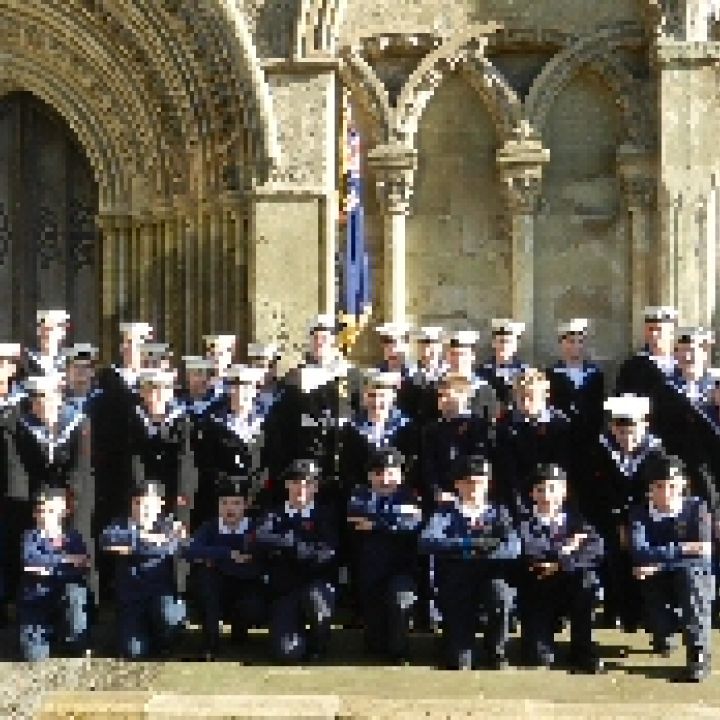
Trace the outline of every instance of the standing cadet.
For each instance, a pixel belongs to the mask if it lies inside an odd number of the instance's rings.
[[[587,319],[574,319],[558,326],[558,335],[561,355],[561,359],[546,371],[550,383],[549,396],[550,404],[565,414],[570,419],[573,447],[571,468],[580,467],[590,446],[594,444],[603,428],[603,404],[605,396],[603,371],[596,364],[588,361],[585,356],[585,347],[587,338],[588,324]]]
[[[135,407],[135,413],[131,423],[129,442],[129,451],[135,463],[140,463],[138,468],[149,477],[155,477],[162,482],[167,494],[165,500],[169,512],[176,512],[179,506],[188,505],[187,488],[180,488],[181,455],[189,449],[185,440],[188,429],[184,416],[183,407],[174,399],[175,373],[160,369],[142,370],[138,380],[140,401]]]
[[[61,352],[67,336],[67,329],[70,317],[65,309],[54,309],[50,310],[37,310],[37,325],[38,350],[27,350],[27,368],[28,374],[34,375],[58,373],[64,371],[64,359]]]
[[[185,368],[185,381],[178,398],[185,408],[185,412],[195,419],[203,418],[213,405],[214,393],[211,385],[212,375],[216,366],[212,360],[198,356],[183,356],[182,360]]]
[[[582,514],[599,530],[605,541],[606,554],[603,582],[605,593],[604,610],[607,622],[612,628],[620,621],[627,632],[635,632],[640,619],[640,606],[639,589],[633,577],[630,550],[629,510],[632,506],[644,500],[646,491],[643,469],[653,455],[663,451],[661,441],[649,432],[650,403],[648,398],[626,395],[607,399],[604,406],[609,415],[609,428],[600,437],[587,462],[587,472],[577,493]]]
[[[415,419],[421,429],[431,422],[439,418],[440,414],[438,402],[438,385],[442,377],[448,371],[443,356],[443,328],[426,326],[418,329],[415,335],[418,349],[418,361],[411,374],[412,388],[409,392],[411,398],[409,402],[409,416]]]
[[[491,503],[488,497],[491,469],[490,463],[483,457],[472,456],[458,459],[453,470],[457,496],[453,502],[440,505],[423,530],[420,541],[420,551],[436,555],[436,567],[446,665],[449,669],[470,669],[476,666],[475,635],[480,606],[487,612],[488,620],[484,635],[484,642],[490,668],[501,669],[507,667],[506,651],[513,594],[507,580],[513,562],[519,555],[520,543],[508,511],[504,506]]]
[[[65,520],[68,512],[65,486],[50,484],[38,489],[34,495],[34,524],[24,534],[22,550],[23,571],[17,610],[20,647],[23,660],[36,661],[48,658],[53,648],[59,645],[65,653],[81,653],[87,649],[89,638],[89,618],[92,604],[86,580],[90,560],[85,543],[79,533],[65,528]]]
[[[7,618],[7,604],[14,595],[20,571],[18,539],[25,528],[21,525],[21,513],[16,512],[18,505],[22,505],[23,497],[17,497],[12,479],[16,476],[19,463],[16,440],[17,424],[21,411],[23,401],[27,398],[27,394],[16,381],[20,368],[22,350],[20,343],[0,343],[0,496],[2,500],[2,507],[0,511],[0,624],[4,624]]]
[[[227,397],[226,376],[229,369],[233,364],[236,351],[236,336],[229,334],[204,335],[205,351],[205,357],[211,360],[215,366],[211,384],[213,389],[214,401],[221,405],[227,403]]]
[[[545,373],[530,367],[516,376],[514,381],[512,406],[510,412],[498,421],[496,434],[497,448],[496,489],[498,496],[514,514],[523,504],[527,504],[532,477],[538,464],[545,463],[555,463],[564,468],[569,468],[571,440],[569,419],[561,412],[548,404],[549,384]]]
[[[665,390],[666,381],[673,375],[675,368],[675,360],[673,355],[675,327],[678,314],[674,307],[649,307],[644,309],[644,331],[645,343],[644,348],[624,362],[619,371],[616,384],[617,395],[630,393],[650,399],[651,413],[651,430],[658,433],[656,406]]]
[[[256,520],[248,514],[252,481],[249,477],[228,475],[223,472],[218,477],[216,487],[217,513],[215,518],[205,521],[194,534],[192,540],[183,550],[183,555],[198,566],[197,587],[203,618],[204,654],[210,659],[218,652],[220,639],[219,628],[221,620],[230,620],[232,625],[232,640],[241,643],[247,636],[248,628],[263,624],[266,620],[267,590],[262,577],[262,568],[255,550]]]
[[[415,370],[411,365],[409,357],[410,349],[410,335],[411,327],[404,323],[387,323],[377,327],[376,331],[381,340],[382,346],[383,359],[379,367],[380,371],[398,373],[400,377],[396,401],[399,409],[404,414],[411,417],[416,417],[417,410],[416,399],[412,377]]]
[[[714,593],[711,566],[711,528],[710,515],[704,501],[686,495],[686,478],[682,462],[675,457],[657,456],[646,467],[646,481],[649,486],[649,498],[631,511],[632,556],[634,576],[638,579],[644,601],[647,629],[652,636],[653,650],[667,656],[673,648],[672,637],[679,629],[683,632],[687,654],[685,680],[699,682],[710,675],[711,633],[711,610]]]
[[[480,367],[480,374],[491,386],[494,390],[503,412],[507,412],[512,402],[514,382],[517,376],[527,368],[518,358],[519,339],[525,330],[525,324],[508,319],[494,318],[491,323],[492,346],[494,354],[492,359]]]
[[[163,513],[164,501],[164,488],[156,477],[136,478],[130,491],[130,515],[116,520],[102,532],[101,547],[115,558],[115,584],[119,653],[126,659],[139,659],[154,655],[166,655],[185,618],[185,604],[177,598],[173,568],[173,560],[186,533],[182,524]]]
[[[432,512],[436,503],[448,499],[445,495],[454,494],[454,485],[452,475],[453,464],[457,458],[480,453],[489,458],[493,455],[494,449],[491,445],[491,425],[485,417],[471,414],[471,398],[472,388],[469,380],[463,375],[448,373],[439,382],[439,394],[438,401],[441,417],[425,426],[422,441],[422,452],[421,485],[424,509]]]
[[[337,541],[336,521],[334,508],[316,502],[320,467],[315,460],[296,460],[282,476],[287,492],[287,501],[266,515],[257,529],[256,539],[267,559],[270,583],[271,605],[270,637],[273,654],[279,661],[298,662],[304,659],[316,659],[325,655],[330,638],[332,617],[334,613],[336,589],[334,582],[337,571],[335,560]]]
[[[526,568],[522,582],[524,618],[522,626],[524,655],[529,663],[549,667],[555,663],[554,634],[558,618],[566,613],[570,614],[571,624],[570,666],[592,673],[602,671],[602,664],[595,651],[592,641],[592,624],[593,610],[601,593],[599,570],[603,553],[603,541],[594,528],[587,523],[567,501],[567,477],[565,471],[554,463],[538,466],[532,482],[531,506],[519,525]]]
[[[353,529],[353,545],[354,565],[364,624],[366,648],[371,652],[386,655],[398,662],[407,657],[412,616],[417,597],[417,537],[422,521],[422,515],[416,494],[403,482],[403,456],[394,448],[381,448],[373,452],[367,465],[369,482],[354,489],[347,507],[348,522]]]

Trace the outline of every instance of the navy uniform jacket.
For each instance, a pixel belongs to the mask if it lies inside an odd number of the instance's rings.
[[[404,455],[404,476],[408,485],[415,490],[418,486],[418,435],[416,425],[397,408],[393,408],[385,427],[374,433],[377,428],[362,416],[354,422],[345,423],[341,434],[340,457],[339,467],[342,486],[349,495],[353,487],[367,482],[367,465],[370,456],[377,447],[393,447]]]
[[[18,462],[16,437],[17,431],[17,423],[26,394],[18,389],[14,389],[7,395],[0,398],[0,497],[6,497],[11,485],[10,480],[14,473]]]
[[[499,402],[506,407],[511,406],[513,397],[512,395],[513,383],[516,377],[528,367],[527,365],[522,363],[516,358],[510,363],[499,367],[494,357],[493,359],[483,364],[478,370],[479,376],[485,380],[493,389]]]
[[[560,568],[564,572],[593,568],[601,562],[604,551],[603,538],[572,508],[566,507],[556,522],[551,523],[530,512],[525,515],[520,524],[520,532],[523,548],[523,556],[528,563],[543,562],[558,563]],[[562,554],[561,549],[577,534],[584,534],[588,537],[581,543],[579,549],[569,554]]]
[[[601,533],[608,542],[614,540],[619,526],[626,526],[629,520],[629,511],[632,506],[644,502],[647,492],[647,488],[642,478],[644,464],[653,453],[665,451],[662,444],[655,436],[648,434],[639,448],[632,456],[623,457],[610,432],[601,435],[588,460],[587,469],[578,497],[582,513]]]
[[[257,544],[268,562],[271,593],[283,595],[302,589],[310,583],[317,581],[333,582],[338,538],[335,514],[331,508],[323,505],[314,505],[301,511],[291,510],[286,504],[266,515],[258,525],[256,535]]]
[[[438,404],[439,394],[439,382],[442,372],[430,373],[418,366],[410,376],[410,383],[407,392],[408,399],[404,409],[400,406],[407,416],[414,420],[421,429],[439,418],[440,412]]]
[[[397,574],[414,574],[417,557],[417,539],[422,519],[417,497],[409,488],[402,486],[389,495],[380,495],[365,485],[355,489],[348,503],[347,516],[368,518],[374,524],[371,530],[353,532],[353,539],[360,586],[367,590]]]
[[[453,418],[441,418],[425,427],[422,439],[421,491],[426,505],[433,505],[437,491],[453,492],[454,488],[451,474],[453,462],[457,458],[477,454],[485,454],[492,462],[494,450],[490,435],[490,424],[485,418],[474,415],[461,415]]]
[[[81,424],[84,416],[78,413],[66,413],[61,415],[58,431],[53,434],[33,413],[26,413],[18,419],[16,433],[17,451],[22,471],[26,474],[28,491],[31,496],[41,488],[52,477],[57,482],[67,487],[69,483],[70,474],[77,467],[79,460]]]
[[[701,499],[694,497],[685,497],[679,515],[669,517],[653,516],[647,503],[632,509],[631,516],[632,558],[635,566],[660,565],[662,570],[674,570],[685,566],[701,564],[710,565],[710,559],[697,556],[687,556],[682,553],[679,543],[686,542],[711,542],[711,522],[707,507]]]
[[[130,554],[124,555],[113,553],[116,563],[116,591],[121,605],[156,596],[173,594],[175,589],[173,559],[180,547],[180,541],[174,536],[171,518],[163,517],[153,526],[152,533],[163,533],[168,540],[160,544],[151,543],[140,537],[140,527],[128,518],[120,519],[102,531],[101,546],[104,550],[114,546],[123,546],[132,548]]]
[[[49,574],[23,572],[23,582],[22,597],[30,599],[29,595],[40,596],[47,595],[68,583],[83,583],[87,572],[87,568],[80,568],[67,561],[67,555],[88,555],[87,549],[81,535],[77,531],[71,530],[63,534],[61,547],[55,547],[47,536],[38,529],[32,529],[24,532],[22,555],[23,567],[44,568]]]
[[[442,504],[431,517],[422,532],[419,543],[420,552],[436,555],[438,563],[459,561],[477,563],[503,563],[516,559],[520,552],[520,540],[514,528],[510,514],[503,505],[490,504],[483,513],[474,521],[462,513],[459,501]]]
[[[25,354],[25,362],[27,375],[42,375],[53,374],[57,372],[63,372],[65,369],[65,357],[61,352],[54,357],[41,355],[39,350],[28,349]]]
[[[530,490],[531,477],[539,463],[556,463],[569,473],[571,444],[570,423],[566,415],[553,408],[549,408],[540,418],[532,419],[525,416],[515,410],[497,423],[497,462],[495,476],[495,492],[498,499],[514,511],[518,506],[518,502],[526,501]]]
[[[548,369],[546,373],[550,383],[549,403],[564,413],[570,420],[573,426],[573,435],[580,440],[595,439],[602,431],[604,416],[603,405],[605,397],[604,384],[604,376],[598,365],[584,361],[582,369],[583,373],[580,386],[576,386],[564,362],[558,362]]]
[[[147,414],[142,405],[137,405],[131,422],[129,444],[130,453],[134,457],[139,457],[147,477],[151,475],[159,479],[164,483],[166,496],[170,502],[177,496],[178,491],[180,464],[180,456],[185,447],[185,435],[189,430],[184,417],[183,408],[178,405],[173,405],[161,423],[154,422]]]
[[[238,551],[243,554],[250,555],[255,554],[255,542],[256,524],[254,520],[246,516],[241,522],[237,531],[221,533],[218,518],[203,523],[194,534],[190,543],[184,546],[181,551],[184,557],[192,561],[210,561],[219,572],[243,580],[255,580],[261,576],[261,566],[257,558],[249,561],[240,563],[231,559],[231,551]]]

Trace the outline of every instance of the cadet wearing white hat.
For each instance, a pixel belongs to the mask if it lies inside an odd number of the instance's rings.
[[[319,314],[314,317],[308,326],[309,346],[304,358],[304,364],[310,366],[329,367],[336,361],[339,351],[337,345],[337,322],[334,316],[327,314]]]
[[[67,384],[65,402],[68,409],[72,411],[86,414],[93,410],[101,391],[94,387],[95,361],[98,355],[98,349],[88,343],[77,343],[63,351],[66,361]]]
[[[0,343],[0,433],[2,433],[3,420],[6,414],[18,404],[25,395],[20,384],[15,381],[20,369],[22,350],[20,343]],[[0,467],[0,483],[3,476],[3,469]],[[10,429],[10,423],[6,427]]]
[[[491,322],[491,334],[494,356],[479,369],[479,373],[493,389],[502,407],[507,411],[512,403],[512,389],[515,378],[528,367],[519,360],[517,355],[519,339],[525,330],[525,323],[506,318],[494,318]]]
[[[233,364],[237,340],[235,335],[229,334],[211,334],[203,336],[206,351],[205,356],[212,359],[216,362],[216,373],[218,378],[224,378],[229,367]]]
[[[629,552],[630,531],[629,524],[629,512],[631,507],[644,500],[647,488],[644,479],[646,465],[654,455],[664,451],[661,440],[649,432],[648,423],[652,408],[650,397],[628,394],[609,397],[604,403],[609,419],[607,428],[590,452],[584,465],[586,474],[578,489],[581,509],[606,540],[607,569],[604,585],[606,592],[606,619],[612,626],[619,619],[626,631],[634,631],[640,623],[640,597],[638,585],[632,574],[632,562]]]
[[[28,366],[28,374],[34,374],[58,372],[64,370],[64,358],[61,353],[66,338],[70,316],[65,309],[51,309],[47,310],[38,310],[36,314],[37,320],[37,334],[38,350],[29,349],[27,354]]]

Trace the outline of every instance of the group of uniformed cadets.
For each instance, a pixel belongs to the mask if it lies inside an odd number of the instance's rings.
[[[15,602],[22,656],[29,659],[45,657],[57,646],[70,653],[87,649],[95,606],[114,601],[119,653],[130,658],[167,654],[186,621],[186,599],[194,600],[209,658],[219,650],[221,622],[231,621],[233,639],[241,643],[251,627],[269,627],[273,654],[286,662],[325,654],[336,609],[356,614],[364,626],[366,649],[396,659],[407,658],[411,628],[440,627],[446,667],[505,666],[508,634],[519,619],[524,661],[545,666],[556,664],[554,634],[562,617],[571,619],[571,666],[595,673],[603,668],[592,642],[593,624],[649,630],[656,652],[668,653],[677,630],[685,632],[688,680],[701,680],[708,672],[717,556],[720,462],[720,372],[708,367],[713,334],[700,328],[676,329],[677,312],[662,307],[645,309],[645,347],[621,365],[615,396],[608,397],[603,371],[586,357],[587,320],[575,319],[558,326],[559,360],[544,372],[518,359],[524,324],[500,318],[491,322],[493,357],[483,364],[476,360],[477,332],[419,328],[417,364],[410,364],[410,327],[390,324],[379,327],[383,364],[362,374],[336,351],[336,319],[318,315],[311,326],[305,360],[281,377],[276,346],[251,344],[241,365],[234,335],[205,336],[206,355],[185,357],[180,377],[168,345],[156,342],[147,323],[122,323],[118,363],[98,369],[96,347],[66,343],[68,316],[63,310],[38,311],[38,349],[0,343],[0,467],[3,495],[1,585],[5,603]],[[474,637],[483,630],[485,654],[478,655]]]

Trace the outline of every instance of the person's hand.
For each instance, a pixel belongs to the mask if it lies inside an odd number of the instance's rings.
[[[661,566],[657,565],[651,565],[649,566],[639,566],[633,568],[633,576],[637,579],[642,581],[658,572]]]
[[[437,501],[442,503],[453,502],[455,497],[452,493],[445,491],[440,491],[437,495]]]
[[[618,526],[618,535],[620,546],[623,548],[627,548],[629,544],[629,539],[628,528],[624,525]]]
[[[67,562],[79,568],[84,568],[90,566],[90,559],[87,555],[78,554],[76,555],[65,555]]]
[[[248,554],[245,554],[238,550],[231,550],[231,558],[234,562],[241,563],[249,562],[252,558],[252,556]]]
[[[532,569],[540,579],[543,579],[550,576],[558,571],[559,567],[558,563],[554,562],[538,562],[533,564]]]
[[[683,555],[694,556],[699,556],[708,555],[710,552],[709,543],[706,543],[698,541],[688,541],[680,543],[680,545]]]
[[[587,538],[587,534],[583,533],[576,533],[560,549],[560,553],[565,556],[578,551],[581,545]]]
[[[352,523],[355,530],[362,531],[368,531],[373,529],[373,522],[369,518],[363,517],[352,517],[347,520]]]
[[[127,555],[131,554],[132,550],[131,546],[123,545],[119,545],[115,546],[111,546],[107,548],[107,551],[120,555]]]

